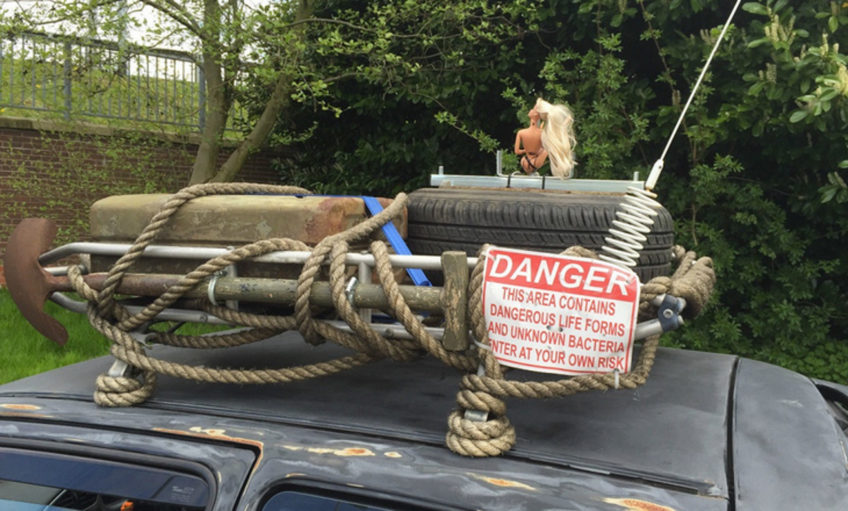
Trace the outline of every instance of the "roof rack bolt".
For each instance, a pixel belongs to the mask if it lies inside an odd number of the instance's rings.
[[[358,284],[358,280],[356,276],[352,276],[349,280],[345,288],[345,295],[348,301],[354,306],[355,289]]]
[[[666,294],[660,294],[651,301],[652,305],[658,306],[657,319],[645,321],[637,324],[634,336],[634,340],[640,340],[654,335],[658,335],[668,331],[676,329],[683,325],[684,321],[681,315],[681,311],[686,307],[686,299]]]
[[[488,412],[479,410],[466,410],[464,414],[464,418],[476,422],[486,422],[488,419]]]
[[[107,375],[114,378],[121,377],[131,377],[132,367],[124,361],[119,359],[116,359],[107,371]]]
[[[680,314],[686,305],[685,299],[666,294],[664,294],[660,303],[658,313],[658,319],[664,333],[665,332],[676,329],[683,324],[683,320]],[[659,295],[656,300],[659,300]]]

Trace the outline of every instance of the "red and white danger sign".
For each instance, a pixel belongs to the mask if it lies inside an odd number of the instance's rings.
[[[491,349],[501,364],[527,370],[568,375],[631,370],[632,348],[638,309],[640,284],[637,275],[629,270],[598,260],[492,247],[488,252],[484,276],[482,300]]]

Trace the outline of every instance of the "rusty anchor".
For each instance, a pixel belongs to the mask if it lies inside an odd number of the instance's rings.
[[[37,331],[58,344],[63,345],[67,342],[68,334],[65,328],[55,319],[44,312],[44,304],[52,293],[61,286],[61,280],[44,270],[39,263],[38,257],[49,248],[57,232],[57,225],[51,220],[40,218],[26,218],[17,225],[8,241],[4,261],[6,281],[11,296],[21,313]]]

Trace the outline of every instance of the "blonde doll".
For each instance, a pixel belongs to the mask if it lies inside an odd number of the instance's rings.
[[[541,145],[550,160],[552,175],[567,179],[573,177],[573,170],[576,163],[574,159],[573,152],[576,142],[573,131],[573,116],[570,110],[564,105],[551,103],[539,98],[533,110],[537,112],[542,122],[541,137]]]

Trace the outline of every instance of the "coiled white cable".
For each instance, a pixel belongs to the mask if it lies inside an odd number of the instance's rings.
[[[612,221],[609,231],[610,236],[605,237],[605,243],[599,256],[601,260],[625,267],[633,267],[637,265],[640,256],[640,252],[643,248],[659,210],[663,206],[654,199],[658,196],[653,192],[635,187],[629,187],[625,197],[616,212],[616,219]]]

